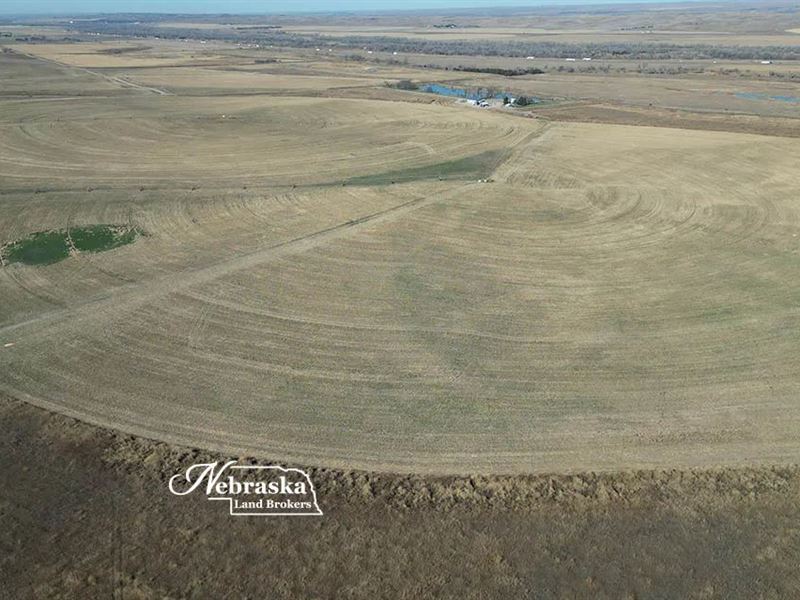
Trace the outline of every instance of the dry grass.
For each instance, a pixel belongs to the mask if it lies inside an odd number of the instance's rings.
[[[705,598],[794,598],[800,586],[797,568],[800,468],[789,468],[499,477],[425,477],[314,469],[310,473],[326,517],[319,519],[230,518],[202,495],[174,496],[164,491],[169,477],[195,463],[229,458],[148,441],[74,421],[0,396],[0,485],[5,491],[0,544],[16,550],[5,557],[4,587],[16,598],[99,598],[248,597],[293,600],[301,598],[427,598],[469,600],[492,598],[569,598],[592,600],[632,597]]]

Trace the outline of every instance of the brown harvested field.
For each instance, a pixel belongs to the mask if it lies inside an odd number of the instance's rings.
[[[15,46],[15,50],[67,66],[83,68],[141,68],[218,63],[224,58],[220,55],[208,52],[199,55],[186,45],[175,42],[149,41],[145,42],[133,41],[103,42],[75,44],[20,44]]]
[[[793,118],[756,116],[751,114],[722,114],[710,112],[696,113],[672,109],[615,105],[610,103],[567,102],[537,107],[532,113],[541,118],[564,122],[604,123],[609,124],[658,127],[677,129],[736,132],[781,137],[800,137],[800,120]]]
[[[31,97],[31,91],[35,89],[35,95],[39,97],[68,95],[73,96],[96,95],[111,95],[124,93],[120,86],[101,78],[51,62],[36,61],[20,53],[1,53],[0,58],[0,67],[2,71],[2,88],[0,88],[0,98],[13,97]]]
[[[7,242],[43,229],[99,222],[131,222],[149,234],[135,244],[106,254],[79,256],[45,268],[10,265],[2,269],[3,318],[2,389],[12,396],[109,426],[173,442],[341,467],[437,473],[497,473],[787,462],[798,456],[795,398],[799,390],[794,308],[800,291],[792,278],[800,250],[793,174],[800,166],[797,138],[658,128],[548,122],[456,105],[335,98],[248,96],[199,97],[163,96],[146,90],[171,82],[180,90],[182,72],[202,87],[209,72],[225,78],[219,90],[242,89],[238,78],[261,80],[292,94],[302,85],[325,91],[331,78],[185,68],[136,70],[137,85],[125,98],[66,99],[55,102],[6,101],[2,119],[3,235]],[[714,91],[685,82],[694,99],[716,97]],[[546,80],[515,81],[515,85],[546,90]],[[119,74],[93,69],[89,74],[124,82]],[[340,80],[381,90],[380,82]],[[30,58],[32,68],[51,68]]]
[[[302,185],[340,184],[354,177],[375,175],[447,162],[504,149],[541,128],[541,124],[520,120],[507,121],[500,115],[485,112],[477,122],[466,111],[396,102],[377,105],[371,101],[322,98],[196,98],[166,97],[162,100],[139,96],[112,102],[101,99],[81,99],[60,101],[58,117],[48,117],[54,103],[9,102],[0,122],[6,128],[0,154],[5,176],[0,186],[7,189],[73,189],[84,186],[121,188],[134,185],[197,185],[223,188],[245,184],[275,187]],[[109,156],[103,169],[98,173],[96,159],[105,154]],[[319,167],[309,171],[306,161],[313,158],[319,162]]]
[[[798,517],[800,438],[800,206],[797,195],[800,143],[796,61],[603,59],[590,61],[382,52],[357,47],[258,43],[266,27],[264,19],[234,16],[158,18],[138,37],[57,19],[0,38],[0,488],[0,574],[14,598],[197,598],[216,597],[333,598],[792,598],[800,595]],[[267,22],[288,31],[411,39],[611,41],[793,44],[800,21],[766,9],[745,23],[726,12],[656,13],[639,8],[626,12],[461,15],[281,16]],[[319,493],[324,519],[234,518],[201,496],[173,497],[166,481],[192,464],[229,458],[307,467]],[[494,98],[490,109],[422,90],[429,83],[446,84]],[[463,69],[543,69],[545,73],[510,76]],[[502,96],[534,98],[527,107],[502,107]],[[432,28],[453,18],[458,28]]]
[[[150,70],[145,74],[138,72],[129,72],[129,78],[148,85],[166,88],[176,92],[193,93],[200,90],[210,94],[235,90],[239,93],[254,92],[271,92],[284,95],[310,94],[314,95],[332,89],[375,85],[375,81],[356,78],[338,77],[327,77],[266,73],[254,71],[241,71],[191,67],[183,69]]]

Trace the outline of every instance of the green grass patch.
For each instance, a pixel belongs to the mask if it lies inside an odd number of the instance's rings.
[[[3,258],[6,263],[20,263],[32,265],[45,265],[54,263],[69,257],[69,249],[66,232],[62,231],[50,231],[48,232],[37,232],[21,240],[15,241],[3,248]]]
[[[71,229],[70,232],[74,246],[79,252],[100,252],[109,250],[132,243],[136,239],[138,232],[135,228],[111,226],[107,225],[93,225],[93,226]]]
[[[66,259],[73,248],[78,252],[100,252],[110,250],[133,242],[141,232],[133,227],[113,225],[92,225],[60,230],[53,230],[33,233],[25,238],[7,244],[0,249],[0,253],[4,264],[19,263],[29,265],[48,265]]]
[[[434,179],[449,180],[480,179],[488,178],[502,161],[505,155],[503,151],[489,151],[459,159],[425,166],[403,169],[356,177],[344,181],[347,185],[369,186],[374,185],[384,185]]]

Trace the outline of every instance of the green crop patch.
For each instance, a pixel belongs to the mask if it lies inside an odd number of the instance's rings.
[[[52,264],[68,258],[71,252],[102,252],[132,243],[142,232],[136,228],[116,225],[93,225],[60,230],[53,230],[33,233],[26,237],[9,243],[0,248],[0,257],[3,265],[17,263],[42,266]]]

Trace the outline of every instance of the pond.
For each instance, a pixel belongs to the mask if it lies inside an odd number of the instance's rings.
[[[800,97],[796,96],[782,95],[771,95],[763,93],[747,92],[738,92],[734,94],[737,98],[749,100],[770,100],[789,103],[800,103]]]
[[[486,88],[466,88],[456,87],[435,83],[420,85],[420,89],[424,92],[451,97],[455,97],[473,100],[478,100],[491,98],[496,99],[502,99],[505,97],[514,97],[513,94],[506,92],[498,92],[494,90]]]

